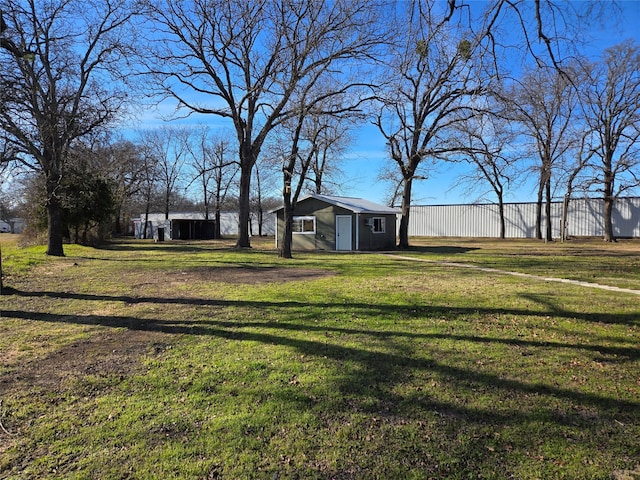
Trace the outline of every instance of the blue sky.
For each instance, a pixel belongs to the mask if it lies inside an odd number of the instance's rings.
[[[383,168],[390,165],[387,149],[383,138],[377,128],[371,125],[364,125],[354,131],[351,147],[341,160],[340,167],[344,174],[341,180],[341,191],[337,193],[347,196],[360,197],[376,202],[385,203],[388,197],[389,185],[378,180],[378,176]],[[442,162],[439,167],[431,173],[429,179],[414,183],[412,205],[452,204],[496,200],[491,194],[485,195],[486,189],[478,188],[470,192],[463,186],[456,187],[456,180],[463,171],[461,166]],[[640,0],[622,0],[617,3],[623,11],[620,20],[617,24],[606,18],[592,27],[585,35],[593,39],[585,53],[589,56],[596,57],[606,48],[629,38],[635,38],[640,44]],[[535,200],[535,185],[531,182],[507,193],[505,202],[529,202]],[[219,128],[229,132],[229,126],[219,118],[208,116],[192,116],[185,122],[177,122],[192,124],[202,122],[210,126],[214,131]],[[148,111],[142,120],[145,127],[156,126],[162,123],[158,115]],[[484,0],[471,0],[475,6],[482,8]],[[167,115],[171,113],[169,109],[163,112]]]
[[[375,127],[363,126],[355,133],[356,140],[348,158],[344,159],[343,168],[346,174],[344,195],[362,197],[382,203],[387,199],[388,185],[382,183],[376,178],[382,167],[389,163],[386,147],[383,139]],[[440,166],[428,180],[415,182],[412,194],[412,204],[417,205],[451,204],[475,202],[480,200],[491,201],[496,199],[490,195],[480,198],[487,189],[479,188],[470,193],[465,186],[456,187],[456,177],[462,173],[461,167],[447,163]],[[606,48],[629,38],[635,38],[640,44],[640,0],[624,0],[618,3],[622,10],[622,23],[613,25],[605,20],[602,25],[594,25],[590,33],[594,39],[586,53],[590,56],[597,56]],[[505,200],[509,202],[526,202],[535,201],[535,185],[530,182],[515,190],[510,191]]]

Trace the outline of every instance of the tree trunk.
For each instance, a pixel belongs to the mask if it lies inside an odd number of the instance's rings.
[[[286,190],[283,196],[284,200],[284,229],[282,239],[282,245],[279,254],[281,258],[292,259],[292,244],[293,222],[293,207],[291,201],[291,192]]]
[[[545,183],[545,191],[546,195],[545,204],[546,228],[546,235],[545,237],[546,241],[552,241],[552,229],[551,206],[551,180],[549,176]]]
[[[122,234],[122,224],[121,220],[122,214],[122,204],[123,203],[119,202],[115,210],[115,216],[114,233],[117,237],[118,236]]]
[[[603,218],[604,228],[604,238],[603,238],[605,242],[615,242],[616,240],[613,232],[612,217],[612,213],[614,200],[611,195],[605,195],[604,199],[604,214]]]
[[[536,207],[536,213],[535,236],[536,239],[541,240],[542,238],[542,212],[543,194],[544,190],[542,180],[541,182],[538,191]]]
[[[216,207],[215,212],[214,236],[214,239],[220,239],[222,238],[221,231],[221,212],[219,207]]]
[[[83,245],[87,246],[89,242],[88,239],[88,234],[90,226],[91,225],[87,222],[84,226],[82,236],[82,245]]]
[[[58,178],[50,178],[47,183],[47,194],[48,198],[47,205],[48,227],[48,240],[47,255],[56,256],[64,256],[63,243],[63,231],[62,208],[57,197]]]
[[[401,212],[401,217],[399,231],[399,242],[398,246],[401,248],[409,248],[408,230],[411,199],[411,195],[413,176],[405,179],[403,190]]]
[[[148,198],[146,203],[145,210],[145,218],[143,228],[142,237],[143,239],[147,239],[148,220],[150,211],[150,204],[148,200]]]
[[[500,222],[500,239],[504,240],[506,235],[505,213],[504,212],[504,202],[502,193],[498,193],[498,202]]]
[[[203,196],[204,214],[205,220],[209,220],[209,206],[210,208],[209,201],[209,196],[206,179],[204,173],[202,173],[202,178]],[[220,203],[216,202],[216,206]],[[219,188],[218,190],[218,196],[219,194]]]
[[[613,231],[612,214],[614,200],[613,189],[613,175],[610,168],[605,168],[604,173],[604,188],[603,205],[604,213],[603,211],[604,242],[612,242],[616,241]],[[610,163],[604,167],[609,167]]]
[[[568,218],[568,211],[571,195],[571,191],[570,188],[564,197],[563,204],[561,224],[561,242],[564,243],[567,239],[567,232],[568,224],[567,226]]]
[[[259,199],[258,209],[258,213],[257,211],[258,216],[257,220],[258,224],[258,236],[262,237],[263,233],[264,214],[261,202]]]
[[[248,161],[242,161],[240,180],[239,205],[239,223],[238,227],[239,231],[239,236],[236,245],[237,248],[251,248],[249,226],[250,208],[250,185],[252,166]]]

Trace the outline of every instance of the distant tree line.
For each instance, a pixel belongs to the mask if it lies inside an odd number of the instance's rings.
[[[351,129],[368,122],[376,126],[388,145],[389,167],[379,175],[390,183],[390,202],[401,207],[399,246],[409,246],[408,227],[414,182],[428,179],[433,169],[451,162],[469,164],[468,177],[458,178],[502,205],[509,190],[531,176],[537,180],[538,238],[550,238],[552,225],[542,223],[552,198],[599,194],[605,205],[605,240],[614,241],[610,212],[615,199],[636,189],[640,181],[638,143],[640,128],[640,50],[636,43],[626,40],[602,53],[597,60],[581,56],[579,42],[593,22],[617,9],[616,3],[534,0],[530,2],[491,0],[481,6],[466,0],[433,1],[337,0],[332,2],[271,0],[145,0],[82,0],[0,0],[0,164],[20,172],[31,225],[46,228],[49,255],[64,255],[63,241],[87,242],[111,233],[124,233],[129,218],[152,211],[201,210],[206,218],[218,218],[222,209],[236,208],[240,218],[237,248],[250,247],[250,217],[258,218],[277,202],[285,205],[286,225],[280,255],[291,257],[291,223],[296,204],[302,192],[331,192],[340,182],[339,160],[348,152]],[[149,97],[158,104],[176,107],[170,119],[209,118],[220,121],[220,127],[185,125],[130,131],[124,136],[122,126]],[[2,188],[3,196],[15,196],[16,182]]]

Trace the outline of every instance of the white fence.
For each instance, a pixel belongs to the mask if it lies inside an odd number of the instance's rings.
[[[409,219],[409,236],[490,237],[500,237],[500,218],[497,204],[473,204],[465,205],[412,206]],[[569,204],[567,215],[567,236],[603,236],[603,199],[572,199]],[[510,238],[535,238],[536,210],[536,203],[509,203],[504,205],[505,213],[505,237]],[[614,204],[612,216],[614,235],[618,237],[640,237],[640,197],[618,199]],[[552,234],[555,239],[560,237],[563,202],[552,202],[551,213]],[[542,231],[544,232],[547,221],[543,206],[542,219]]]

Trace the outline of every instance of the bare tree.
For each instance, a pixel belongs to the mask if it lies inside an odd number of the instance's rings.
[[[297,202],[306,182],[307,174],[314,160],[318,156],[319,140],[323,130],[317,128],[316,117],[301,109],[298,117],[290,122],[289,129],[284,129],[289,135],[281,154],[282,159],[284,215],[284,226],[280,252],[280,256],[284,258],[292,258],[293,215]]]
[[[192,160],[191,165],[197,175],[194,181],[198,181],[202,190],[202,196],[205,219],[209,219],[210,207],[213,206],[215,221],[214,238],[221,239],[221,210],[229,192],[236,179],[238,171],[238,161],[232,154],[231,143],[228,139],[217,136],[211,136],[207,128],[203,128],[200,132],[197,139],[197,147],[191,145],[190,149]]]
[[[590,143],[591,132],[588,129],[580,131],[580,127],[584,127],[585,123],[579,123],[572,135],[574,145],[569,155],[566,155],[563,160],[562,173],[566,187],[564,196],[561,223],[561,242],[567,241],[568,219],[568,212],[571,199],[576,188],[582,188],[585,192],[592,182],[592,178],[582,173],[590,170],[591,159],[596,154]],[[581,175],[584,179],[579,179]]]
[[[113,142],[109,142],[102,146],[98,152],[102,165],[102,169],[105,175],[112,180],[114,188],[115,211],[114,228],[115,234],[123,234],[123,219],[131,217],[131,200],[144,189],[145,164],[142,149],[139,145],[127,140],[118,140]]]
[[[537,158],[538,162],[535,168],[539,177],[537,200],[536,227],[536,238],[542,239],[542,218],[543,196],[544,200],[546,222],[545,237],[547,241],[552,241],[551,209],[553,172],[559,165],[562,160],[570,151],[572,145],[571,126],[577,121],[576,112],[578,105],[577,94],[572,77],[568,77],[567,69],[563,75],[555,69],[537,68],[525,73],[521,81],[512,88],[508,100],[515,119],[521,124],[524,136],[528,139],[526,148]]]
[[[510,76],[517,73],[521,66],[531,60],[535,66],[554,68],[563,76],[566,62],[575,56],[581,45],[589,41],[589,27],[594,21],[600,23],[609,21],[615,24],[621,12],[617,1],[588,0],[579,2],[560,0],[490,0],[486,5],[478,23],[469,20],[471,27],[486,46],[494,63],[493,70],[503,76]],[[469,8],[465,0],[450,0],[451,17],[455,9],[463,10]],[[510,62],[503,61],[506,57],[511,58]]]
[[[221,238],[221,214],[223,206],[227,203],[227,199],[230,192],[236,187],[239,170],[239,166],[228,141],[223,139],[218,139],[214,141],[208,154],[210,157],[214,175],[213,180],[214,189],[211,197],[213,201],[214,213],[216,222],[215,227],[215,238]]]
[[[307,136],[313,139],[316,146],[313,155],[307,180],[311,190],[318,194],[326,193],[336,188],[338,179],[341,173],[339,164],[340,158],[346,150],[351,140],[349,134],[349,126],[355,118],[341,116],[321,115],[310,118]]]
[[[463,176],[462,181],[468,182],[473,190],[477,190],[482,185],[488,184],[497,201],[499,214],[500,230],[499,237],[505,239],[506,231],[504,204],[505,194],[512,177],[514,164],[518,157],[518,153],[512,148],[517,134],[510,128],[509,122],[497,114],[497,109],[490,112],[479,112],[476,116],[456,125],[457,134],[453,135],[450,142],[455,143],[459,152],[448,159],[452,161],[460,160],[469,163],[474,167],[471,173]]]
[[[364,99],[359,95],[355,95],[331,82],[329,77],[326,81],[301,84],[295,96],[298,106],[297,115],[280,124],[277,130],[282,137],[278,145],[274,146],[272,156],[282,160],[284,217],[284,227],[280,253],[282,258],[291,258],[293,223],[293,213],[299,197],[307,184],[307,175],[332,146],[332,142],[336,138],[330,131],[335,125],[361,115],[360,109]]]
[[[214,168],[211,164],[209,155],[210,147],[210,133],[208,127],[203,127],[194,133],[192,140],[187,146],[189,152],[190,160],[189,165],[193,171],[193,177],[185,189],[187,189],[195,183],[198,184],[200,191],[205,220],[208,220],[210,212],[211,183],[215,175]]]
[[[123,31],[134,14],[127,0],[116,0],[107,2],[58,0],[43,2],[32,0],[0,0],[3,28],[0,52],[0,67],[2,74],[0,93],[0,131],[5,143],[15,152],[16,157],[44,177],[46,186],[46,203],[48,218],[48,255],[64,256],[62,210],[58,194],[70,150],[77,141],[110,123],[125,108],[127,97],[120,75],[131,37],[125,42]]]
[[[161,92],[178,102],[178,107],[190,112],[215,115],[231,120],[238,141],[240,170],[238,247],[250,247],[248,223],[251,173],[268,135],[282,122],[297,115],[291,104],[292,97],[301,84],[309,85],[329,76],[340,77],[353,69],[357,62],[368,58],[380,41],[375,2],[367,0],[341,0],[330,2],[307,0],[295,2],[283,0],[197,0],[188,3],[176,0],[150,1],[154,22],[160,30],[152,40],[154,64],[148,66],[157,79]],[[351,82],[340,88],[351,89]]]
[[[264,214],[266,209],[278,207],[279,203],[277,195],[279,182],[278,176],[280,172],[278,166],[281,166],[281,162],[275,157],[271,157],[267,154],[262,156],[256,163],[254,170],[254,176],[251,189],[252,193],[251,198],[251,218],[256,220],[258,231],[258,235],[262,236],[264,232]],[[252,221],[249,225],[254,225]]]
[[[142,226],[142,238],[147,239],[148,231],[148,221],[154,195],[159,190],[158,164],[154,150],[151,144],[144,142],[144,134],[140,144],[141,157],[142,161],[140,173],[140,187],[138,191],[138,195],[144,208],[144,223]]]
[[[511,77],[515,73],[508,69],[515,64],[516,71],[526,60],[533,59],[536,65],[554,69],[564,76],[566,59],[572,56],[580,38],[585,37],[585,28],[593,18],[604,18],[600,15],[607,7],[610,14],[617,6],[598,1],[572,2],[549,0],[492,0],[486,3],[479,18],[475,16],[476,10],[466,0],[449,0],[445,3],[433,0],[421,1],[415,0],[401,4],[407,6],[408,15],[399,17],[406,34],[402,35],[404,48],[393,54],[400,62],[392,66],[388,76],[399,78],[391,87],[397,96],[384,95],[386,114],[381,115],[376,122],[389,145],[391,158],[401,173],[393,179],[399,184],[394,194],[402,191],[402,215],[399,232],[400,247],[408,246],[407,232],[413,180],[426,178],[424,164],[436,158],[446,158],[449,153],[437,145],[446,145],[452,112],[462,119],[459,110],[470,104],[470,97],[481,92],[486,83],[483,75],[495,78]],[[395,117],[398,125],[382,124],[385,117]],[[513,51],[519,52],[520,58],[514,61]]]
[[[383,105],[375,123],[389,145],[391,159],[398,166],[402,188],[401,217],[399,231],[399,247],[404,248],[409,247],[408,230],[413,183],[417,179],[424,178],[420,171],[426,160],[435,160],[452,152],[451,146],[445,141],[453,126],[474,114],[471,105],[473,97],[483,93],[482,74],[471,61],[477,45],[466,38],[466,31],[461,31],[450,23],[437,2],[430,0],[426,2],[410,2],[406,4],[409,10],[402,20],[407,32],[402,44],[397,49],[389,66],[389,75],[392,79],[380,96]]]
[[[190,132],[183,128],[164,127],[159,129],[143,132],[142,141],[146,146],[148,154],[156,161],[156,171],[158,182],[161,186],[163,194],[163,207],[165,216],[168,220],[172,205],[172,201],[177,192],[177,188],[182,178],[182,172],[189,152]]]
[[[585,90],[587,115],[586,120],[590,127],[592,147],[598,160],[595,181],[599,184],[604,203],[604,240],[608,242],[615,241],[612,219],[612,212],[615,199],[625,192],[640,186],[640,50],[636,42],[628,41],[606,50],[602,61],[589,67],[590,87]]]
[[[560,235],[562,243],[567,240],[569,205],[576,191],[581,191],[586,194],[593,183],[592,179],[594,174],[592,160],[595,153],[592,143],[593,138],[586,117],[584,89],[589,88],[590,80],[584,73],[585,59],[577,59],[571,66],[569,78],[576,91],[568,93],[570,97],[567,101],[572,104],[571,119],[570,124],[564,134],[568,147],[567,152],[559,158],[557,169],[558,177],[557,181],[558,185],[564,185],[563,205],[561,221]]]

